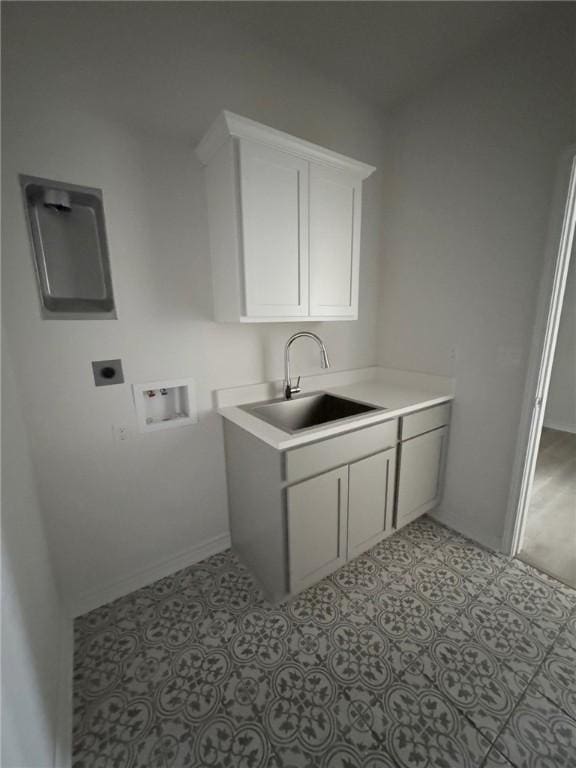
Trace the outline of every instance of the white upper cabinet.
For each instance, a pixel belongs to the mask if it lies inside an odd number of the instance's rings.
[[[206,169],[207,199],[216,320],[232,322],[253,322],[356,319],[358,315],[358,287],[360,260],[361,182],[376,169],[365,164],[231,113],[223,112],[198,146],[196,152]]]
[[[246,315],[250,317],[300,317],[308,313],[308,163],[298,157],[258,143],[239,140],[240,175],[240,192],[242,211],[242,244]]]
[[[357,314],[360,241],[361,182],[350,174],[333,168],[310,163],[310,199],[309,203],[310,249],[309,255],[310,283],[310,316],[323,318],[334,316],[355,318]]]

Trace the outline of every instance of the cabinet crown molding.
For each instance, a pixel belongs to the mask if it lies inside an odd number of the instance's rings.
[[[210,160],[222,146],[231,137],[250,140],[269,145],[307,159],[343,170],[355,175],[360,180],[366,179],[377,169],[373,166],[353,159],[305,140],[228,111],[223,110],[195,149],[196,154],[202,165],[207,165]]]

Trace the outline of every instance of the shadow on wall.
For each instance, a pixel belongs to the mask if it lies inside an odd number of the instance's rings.
[[[45,640],[39,628],[37,619],[24,603],[30,603],[30,595],[18,580],[17,571],[5,535],[2,542],[2,764],[7,767],[24,765],[51,766],[53,761],[48,757],[54,753],[57,725],[57,712],[58,674],[48,671],[43,656]],[[59,658],[55,653],[56,671],[58,667]],[[48,678],[54,674],[54,681]]]
[[[36,496],[35,482],[28,454],[27,440],[12,372],[3,342],[2,382],[2,646],[1,698],[2,702],[2,765],[8,768],[19,766],[52,766],[58,738],[58,702],[61,678],[61,646],[66,626],[55,584],[40,511]],[[67,624],[71,634],[71,622]]]
[[[163,322],[177,321],[189,324],[195,321],[213,321],[212,282],[204,188],[203,168],[191,149],[187,151],[180,142],[170,148],[162,138],[137,146],[141,157],[137,165],[143,178],[137,189],[146,245],[138,269],[143,269],[139,287],[150,314],[160,316]],[[157,144],[157,151],[149,151]],[[173,275],[179,276],[176,282]]]

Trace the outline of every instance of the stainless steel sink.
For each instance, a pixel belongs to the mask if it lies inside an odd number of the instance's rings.
[[[354,400],[320,392],[297,397],[290,400],[277,400],[242,406],[242,409],[283,430],[292,433],[343,420],[351,419],[381,411],[386,409]]]

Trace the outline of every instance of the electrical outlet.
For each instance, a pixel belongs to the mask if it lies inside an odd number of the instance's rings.
[[[114,425],[112,429],[113,433],[114,440],[119,441],[125,441],[129,440],[130,436],[130,431],[128,426],[124,425]]]

